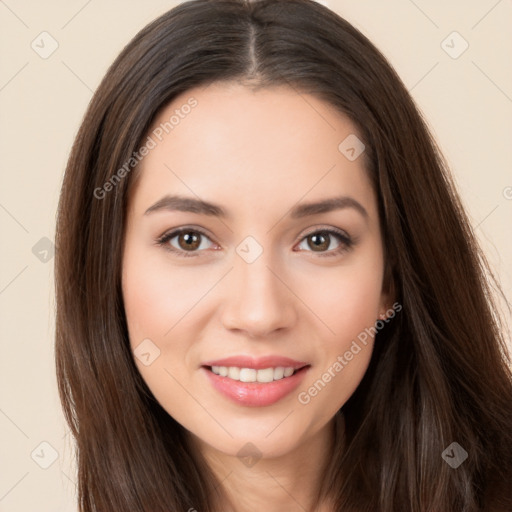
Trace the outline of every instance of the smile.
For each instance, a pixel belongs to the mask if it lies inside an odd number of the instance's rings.
[[[212,366],[211,369],[212,372],[223,377],[227,377],[233,380],[244,382],[255,382],[266,383],[289,377],[296,371],[293,367],[280,367],[260,369],[257,370],[253,368],[242,368],[234,366]]]
[[[201,369],[214,389],[236,404],[249,407],[260,407],[272,405],[288,396],[300,385],[311,366],[307,365],[299,369],[288,367],[272,367],[261,369],[219,366],[202,366]]]

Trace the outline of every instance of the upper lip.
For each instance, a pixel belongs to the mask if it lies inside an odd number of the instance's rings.
[[[299,369],[310,364],[308,363],[295,360],[287,357],[270,355],[261,357],[255,357],[243,355],[238,355],[216,360],[207,361],[202,364],[204,366],[214,366],[237,367],[242,368],[263,369],[273,367],[291,367],[295,369]]]

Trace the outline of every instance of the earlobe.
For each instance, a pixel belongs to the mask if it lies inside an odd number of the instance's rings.
[[[387,314],[386,312],[382,312],[379,314],[379,318],[376,320],[381,320],[385,321],[387,318]]]
[[[384,320],[388,319],[391,310],[393,312],[393,305],[396,299],[396,293],[394,280],[393,278],[391,265],[387,263],[385,269],[381,298],[381,307],[379,311],[379,320]]]
[[[379,319],[383,320],[387,319],[393,310],[393,306],[395,299],[394,288],[391,284],[389,291],[385,291],[383,290],[381,298],[381,306],[379,309]]]

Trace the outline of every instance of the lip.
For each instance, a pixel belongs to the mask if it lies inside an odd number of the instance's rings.
[[[259,369],[263,369],[271,367],[291,367],[296,370],[308,365],[310,363],[294,360],[287,357],[269,355],[257,358],[255,357],[243,355],[238,355],[216,360],[213,360],[202,363],[202,366],[220,366]]]
[[[272,405],[290,394],[300,385],[310,368],[310,364],[300,368],[291,376],[267,383],[251,382],[247,383],[235,380],[215,374],[208,368],[204,366],[199,369],[205,373],[212,386],[218,391],[233,402],[239,405],[250,407],[262,407]],[[235,363],[230,366],[237,366]]]

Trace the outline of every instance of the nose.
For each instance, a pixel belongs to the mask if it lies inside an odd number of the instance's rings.
[[[292,288],[283,273],[273,268],[265,252],[255,261],[251,263],[247,263],[236,255],[238,259],[229,275],[223,299],[222,320],[223,325],[226,329],[244,332],[246,336],[253,338],[269,336],[276,331],[288,329],[297,321],[296,299],[293,293],[288,287]]]

